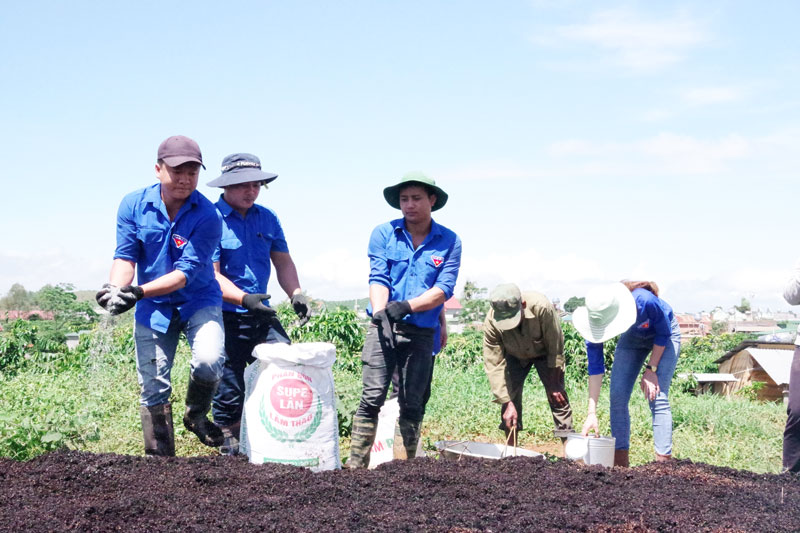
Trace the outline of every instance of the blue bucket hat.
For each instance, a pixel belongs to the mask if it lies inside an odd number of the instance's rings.
[[[210,187],[224,187],[237,184],[257,181],[265,184],[275,180],[279,175],[262,171],[260,159],[254,155],[246,153],[235,153],[227,156],[223,159],[221,169],[221,175],[215,179],[206,184]]]

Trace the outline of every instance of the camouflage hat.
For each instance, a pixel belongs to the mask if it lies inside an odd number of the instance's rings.
[[[513,283],[498,285],[490,294],[490,300],[493,311],[493,318],[497,327],[501,330],[511,330],[519,325],[522,313],[522,301],[520,289]]]

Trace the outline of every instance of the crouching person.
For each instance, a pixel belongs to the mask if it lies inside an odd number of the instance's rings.
[[[367,332],[362,355],[363,369],[363,389],[360,403],[353,420],[350,455],[347,466],[351,468],[367,467],[377,428],[378,413],[385,400],[394,370],[398,369],[399,429],[408,458],[415,458],[433,367],[434,334],[443,304],[453,293],[460,265],[461,243],[457,235],[432,219],[431,212],[444,206],[449,197],[432,179],[420,173],[409,173],[397,184],[384,189],[384,197],[391,206],[402,211],[403,217],[378,226],[372,233],[368,249],[370,264],[368,313],[373,317]]]
[[[210,260],[221,235],[221,220],[214,205],[196,190],[202,157],[199,147],[192,139],[174,135],[160,144],[155,171],[158,183],[126,195],[120,205],[117,218],[117,243],[109,281],[97,294],[97,302],[114,316],[136,307],[134,333],[138,379],[141,388],[140,411],[146,455],[171,456],[175,454],[171,403],[171,372],[180,333],[184,332],[191,347],[190,377],[183,423],[205,445],[216,447],[222,444],[223,434],[207,417],[211,401],[222,373],[224,358],[224,339],[221,309],[221,292]],[[132,285],[135,274],[139,285]]]

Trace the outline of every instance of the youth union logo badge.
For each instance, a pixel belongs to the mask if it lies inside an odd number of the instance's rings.
[[[434,266],[438,267],[443,263],[444,259],[443,257],[439,256],[431,256],[431,260]]]
[[[181,249],[181,248],[185,246],[188,240],[177,234],[172,235],[172,239],[177,248]]]

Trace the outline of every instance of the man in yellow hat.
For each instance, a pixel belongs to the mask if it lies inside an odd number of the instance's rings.
[[[350,457],[347,466],[351,468],[367,467],[377,428],[378,413],[385,400],[395,367],[399,369],[399,428],[408,459],[415,458],[427,398],[426,391],[432,379],[434,334],[444,302],[452,296],[460,266],[461,242],[456,234],[433,220],[431,214],[445,205],[449,196],[430,178],[417,172],[406,174],[396,185],[384,188],[384,197],[391,206],[402,211],[403,217],[380,225],[372,232],[368,249],[370,263],[368,312],[372,317],[363,348],[363,389],[360,403],[353,420]]]

